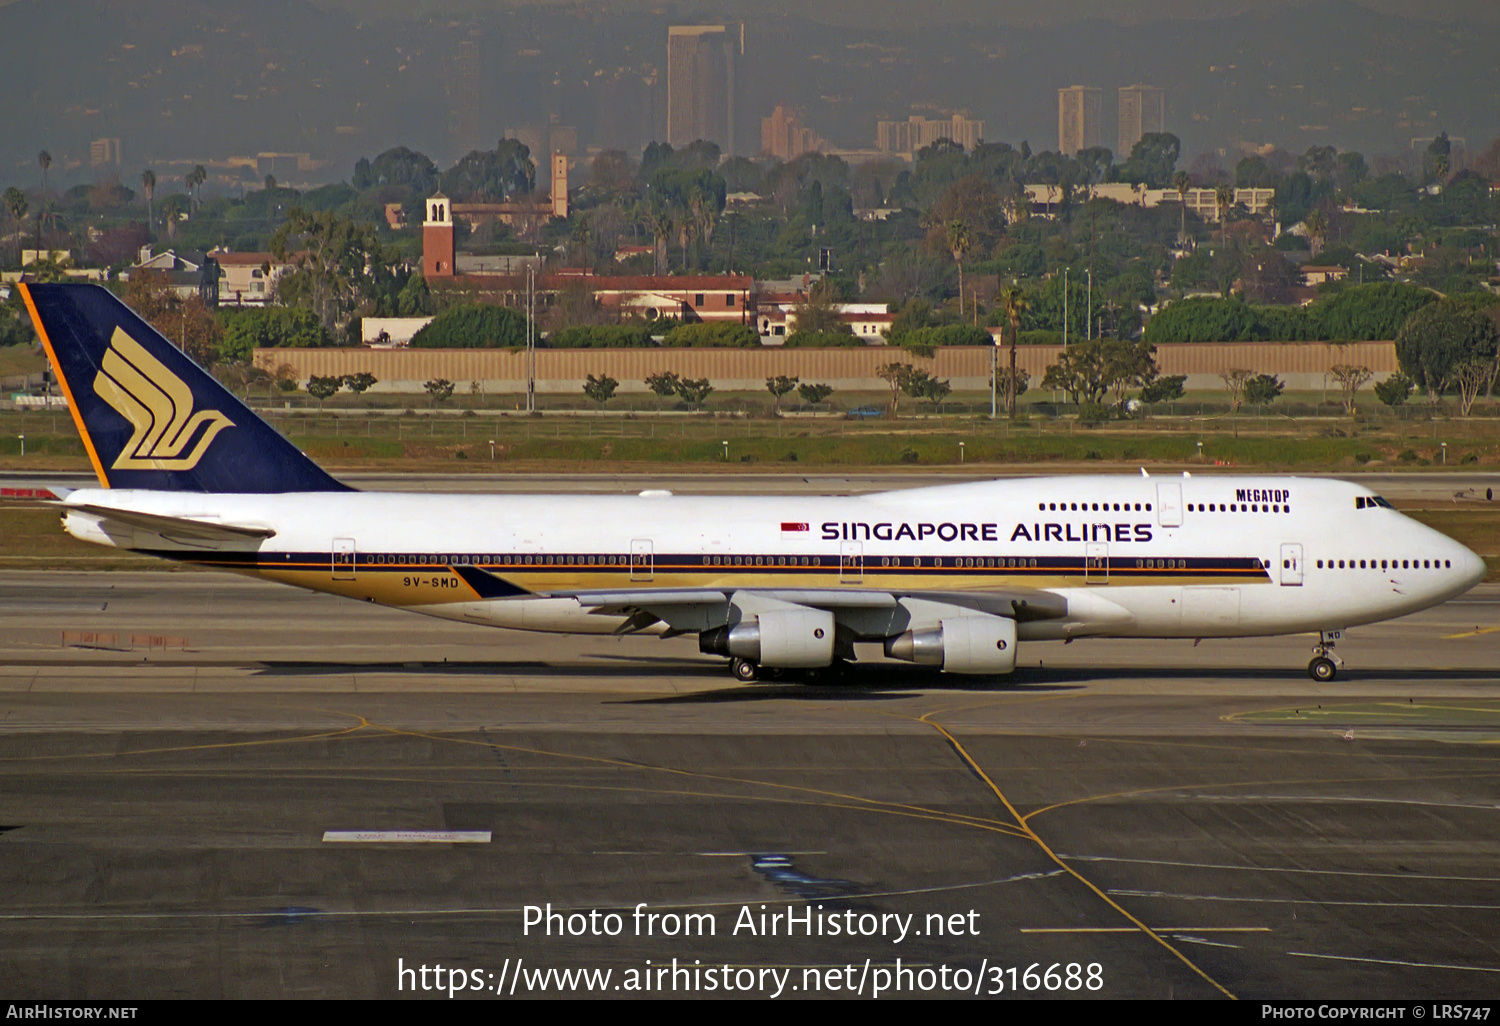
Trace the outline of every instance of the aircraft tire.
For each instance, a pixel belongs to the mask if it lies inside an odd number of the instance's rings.
[[[1333,681],[1337,675],[1337,667],[1333,660],[1320,656],[1312,659],[1308,666],[1309,676],[1315,681],[1322,683]]]
[[[751,660],[737,657],[731,660],[730,669],[736,680],[745,683],[754,683],[759,677],[759,667],[757,663]]]

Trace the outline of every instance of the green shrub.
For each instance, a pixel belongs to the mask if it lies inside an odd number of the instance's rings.
[[[664,345],[671,348],[748,348],[760,345],[760,338],[755,329],[748,325],[725,322],[698,322],[680,325],[667,333]]]
[[[411,348],[452,349],[457,348],[517,348],[526,345],[526,318],[517,311],[493,304],[474,303],[454,306],[438,314],[431,322],[416,333],[409,344]]]
[[[580,326],[567,328],[551,333],[546,340],[547,347],[557,349],[602,348],[648,348],[656,345],[650,329],[642,325],[605,325],[601,326]]]
[[[225,311],[219,315],[224,332],[219,347],[221,360],[248,361],[254,348],[305,348],[334,346],[336,342],[313,311],[303,308],[273,306],[260,309]]]
[[[784,348],[816,348],[861,347],[867,344],[864,338],[848,332],[811,332],[797,331],[788,336],[784,343]]]

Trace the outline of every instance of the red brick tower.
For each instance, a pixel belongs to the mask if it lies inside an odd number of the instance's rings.
[[[426,215],[423,225],[423,255],[422,264],[424,276],[428,279],[440,277],[452,277],[455,273],[455,234],[450,200],[440,192],[427,199],[425,206]]]

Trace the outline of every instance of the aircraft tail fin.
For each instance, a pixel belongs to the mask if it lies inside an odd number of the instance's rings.
[[[256,415],[224,387],[101,285],[68,283],[19,285],[102,487],[216,493],[273,493],[348,490]]]

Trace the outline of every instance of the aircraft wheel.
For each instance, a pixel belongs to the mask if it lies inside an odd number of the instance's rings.
[[[751,660],[737,657],[731,660],[731,673],[739,682],[750,683],[756,681],[758,677],[759,665]]]
[[[1331,659],[1320,656],[1315,658],[1309,663],[1308,670],[1310,677],[1315,681],[1322,683],[1330,682],[1337,677],[1337,666]]]

